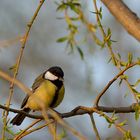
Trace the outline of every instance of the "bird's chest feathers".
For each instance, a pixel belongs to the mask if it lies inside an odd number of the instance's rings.
[[[28,103],[27,103],[30,108],[34,110],[39,110],[40,108],[39,104],[38,103],[40,102],[44,104],[47,109],[50,105],[55,95],[57,88],[52,82],[48,81],[44,81],[35,91],[29,98],[28,101]]]

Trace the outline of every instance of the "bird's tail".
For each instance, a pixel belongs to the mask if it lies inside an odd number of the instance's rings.
[[[26,115],[21,113],[18,113],[11,121],[10,123],[14,125],[20,125],[23,121],[25,119]],[[27,113],[31,112],[30,111],[30,108],[25,108],[21,111],[23,111]]]

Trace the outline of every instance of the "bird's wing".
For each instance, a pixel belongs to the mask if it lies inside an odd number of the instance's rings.
[[[35,80],[32,86],[32,91],[34,92],[40,85],[45,79],[43,77],[44,73],[40,75],[35,79]]]
[[[34,94],[34,92],[45,79],[43,77],[44,73],[40,75],[35,79],[35,80],[32,86],[32,91]],[[30,95],[26,95],[26,96],[23,101],[21,105],[21,108],[23,108],[26,104],[28,100],[29,96]]]
[[[29,97],[29,95],[26,95],[26,96],[23,101],[21,105],[21,108],[23,108],[26,104]]]

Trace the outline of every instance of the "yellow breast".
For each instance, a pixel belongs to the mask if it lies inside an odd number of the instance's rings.
[[[46,109],[49,107],[55,95],[57,88],[53,83],[47,80],[43,82],[35,91],[29,98],[27,102],[26,107],[28,107],[33,110],[40,110],[41,108],[39,104],[40,104],[40,103],[44,105]]]

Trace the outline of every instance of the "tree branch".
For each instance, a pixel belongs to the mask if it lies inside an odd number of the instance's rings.
[[[97,105],[99,101],[102,96],[115,80],[120,76],[128,69],[140,63],[137,62],[129,65],[117,75],[111,80],[99,95],[97,96],[96,101],[96,107],[85,107],[79,106],[72,110],[72,111],[66,113],[60,114],[59,112],[59,114],[62,118],[66,118],[78,115],[89,114],[93,113],[96,111],[94,110],[102,111],[108,113],[113,113],[111,112],[120,113],[126,113],[135,112],[134,107],[136,104],[137,103],[130,105],[132,106],[124,107],[109,107],[99,106]],[[23,111],[10,108],[6,107],[7,106],[0,105],[0,108],[6,110],[16,113],[22,113],[26,115],[28,117],[36,119],[43,119],[43,116],[41,115],[35,115],[29,114]],[[19,81],[16,78],[14,81],[14,85],[15,84],[26,93],[30,95],[32,94],[32,91],[29,89]],[[2,78],[7,80],[8,81],[12,81],[12,77],[11,77],[7,74],[0,70],[0,77],[2,77]]]
[[[139,41],[140,41],[140,20],[138,16],[133,11],[128,8],[122,0],[101,0],[106,6],[113,15],[123,26],[128,32],[130,34],[134,37]]]
[[[135,111],[135,109],[134,109],[137,104],[138,103],[133,103],[132,105],[125,107],[107,107],[103,106],[93,107],[89,107],[79,106],[75,108],[71,111],[66,113],[60,113],[56,112],[58,113],[60,117],[65,118],[67,118],[79,115],[87,114],[91,114],[95,112],[95,110],[96,110],[108,113],[114,113],[112,112],[119,113],[134,113]],[[29,114],[21,110],[13,109],[14,108],[9,108],[3,105],[0,105],[0,109],[8,110],[9,111],[15,113],[21,113],[27,115],[25,116],[30,118],[37,119],[43,119],[45,118],[41,115],[37,115]],[[48,117],[52,118],[51,116]]]
[[[96,98],[95,100],[95,104],[98,108],[98,104],[101,98],[105,93],[107,90],[108,88],[109,90],[109,88],[113,83],[115,81],[122,75],[123,75],[125,71],[134,66],[140,64],[137,62],[132,64],[131,64],[127,66],[124,70],[121,71],[110,81],[109,82],[101,92]]]

